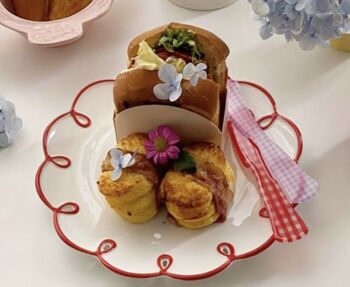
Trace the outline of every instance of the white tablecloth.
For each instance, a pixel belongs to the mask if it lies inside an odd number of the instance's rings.
[[[320,286],[350,286],[349,264],[350,248],[350,102],[349,76],[350,72],[350,54],[337,52],[328,48],[320,49],[307,53],[300,50],[296,44],[287,45],[282,37],[275,37],[268,41],[262,41],[258,35],[257,24],[250,15],[250,8],[246,1],[240,1],[225,9],[212,12],[196,12],[179,8],[164,0],[120,0],[115,2],[111,12],[88,28],[85,38],[69,46],[49,49],[31,46],[19,35],[5,28],[0,27],[0,93],[16,104],[19,115],[23,118],[25,127],[14,145],[0,152],[0,286],[85,286],[264,286],[269,287]],[[35,171],[43,158],[41,146],[42,133],[48,122],[68,108],[76,91],[84,85],[96,79],[113,77],[126,66],[126,50],[129,40],[141,31],[172,21],[177,21],[203,26],[221,36],[232,49],[228,64],[231,76],[237,79],[254,81],[266,87],[275,97],[281,112],[295,121],[303,132],[305,145],[302,167],[320,182],[321,190],[318,197],[300,207],[299,211],[311,229],[310,236],[299,242],[287,245],[276,244],[260,255],[235,264],[228,270],[216,277],[199,282],[183,282],[162,278],[147,280],[128,279],[107,271],[93,258],[81,254],[67,247],[56,235],[52,225],[52,216],[36,195],[34,184]]]

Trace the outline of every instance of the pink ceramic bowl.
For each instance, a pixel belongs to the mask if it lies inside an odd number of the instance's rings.
[[[0,24],[20,33],[26,37],[30,43],[42,46],[50,47],[62,45],[70,43],[82,37],[84,30],[84,26],[85,24],[102,16],[109,10],[112,4],[113,0],[93,0],[90,5],[74,15],[59,20],[44,22],[31,21],[24,19],[18,17],[5,8],[7,0],[0,0]]]

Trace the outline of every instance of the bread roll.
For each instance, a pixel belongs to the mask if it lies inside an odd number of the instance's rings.
[[[82,10],[89,5],[92,1],[93,0],[50,0],[51,4],[50,5],[50,9],[49,20],[55,20],[64,18],[75,14]]]
[[[12,0],[15,14],[19,17],[29,20],[34,21],[43,21],[47,20],[48,15],[49,11],[49,0]]]
[[[117,112],[120,112],[128,108],[141,105],[152,104],[164,104],[177,106],[192,111],[201,115],[217,125],[219,124],[219,112],[220,108],[219,99],[219,85],[211,80],[200,80],[197,86],[193,87],[189,81],[182,81],[182,87],[183,91],[182,95],[178,101],[174,103],[170,103],[169,101],[163,101],[156,98],[153,92],[153,89],[156,84],[160,83],[158,76],[158,71],[150,71],[143,69],[132,69],[120,74],[119,74],[115,82],[114,91],[114,100]]]
[[[98,181],[98,186],[101,193],[105,196],[106,200],[116,213],[126,220],[131,223],[144,223],[152,219],[158,213],[158,184],[159,180],[158,173],[152,162],[146,159],[145,153],[144,142],[147,137],[141,134],[134,134],[124,139],[118,144],[118,148],[125,153],[138,153],[135,157],[136,162],[133,166],[123,169],[121,177],[114,182],[111,178],[113,169],[109,153],[102,165],[102,171]]]
[[[198,229],[209,225],[217,221],[222,222],[226,220],[227,213],[233,199],[235,178],[233,171],[226,160],[223,153],[219,147],[213,144],[204,142],[199,142],[187,146],[183,149],[192,156],[196,163],[196,172],[192,174],[172,170],[167,172],[161,184],[160,191],[160,195],[165,202],[168,212],[178,225],[192,229]]]
[[[226,88],[228,76],[228,70],[225,62],[230,52],[228,46],[217,36],[213,33],[201,28],[187,24],[175,23],[170,23],[170,24],[158,27],[143,33],[135,37],[130,43],[128,49],[129,61],[137,55],[139,43],[145,40],[151,48],[154,48],[163,34],[168,28],[172,29],[187,30],[194,32],[200,45],[200,49],[208,66],[208,73],[220,87],[220,97],[221,113],[224,112],[226,97]]]

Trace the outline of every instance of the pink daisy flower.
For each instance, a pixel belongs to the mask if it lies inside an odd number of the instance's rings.
[[[147,152],[147,159],[153,159],[153,162],[158,165],[163,165],[167,164],[169,159],[177,160],[179,156],[180,150],[176,145],[181,141],[179,137],[170,127],[166,126],[160,126],[155,130],[151,131],[148,135],[148,140],[146,140],[144,145]]]

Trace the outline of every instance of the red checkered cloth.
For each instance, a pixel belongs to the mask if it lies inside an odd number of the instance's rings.
[[[258,150],[251,141],[242,135],[234,126],[230,121],[229,126],[230,135],[239,156],[245,165],[251,169],[258,182],[260,191],[270,218],[273,231],[276,240],[282,242],[292,242],[300,239],[307,234],[308,229],[299,215],[298,215],[293,206],[288,200],[276,182],[271,176],[264,163]]]
[[[254,142],[261,152],[263,159],[267,164],[268,168],[274,179],[275,178],[289,200],[293,203],[301,203],[311,198],[317,193],[318,187],[318,183],[304,172],[298,164],[296,163],[277,145],[265,134],[257,123],[252,114],[246,107],[242,98],[240,88],[238,83],[232,80],[228,80],[228,86],[227,107],[228,119],[232,121],[236,129],[245,137],[250,139]]]
[[[317,192],[318,186],[317,182],[306,174],[294,161],[269,138],[265,134],[256,122],[252,114],[246,107],[242,98],[239,86],[237,82],[229,80],[228,85],[227,110],[227,119],[229,123],[229,130],[231,138],[240,159],[245,166],[250,168],[254,174],[259,184],[260,191],[269,215],[274,235],[277,241],[284,242],[292,242],[301,238],[308,233],[308,229],[303,221],[294,208],[293,201],[298,203],[307,200]]]

